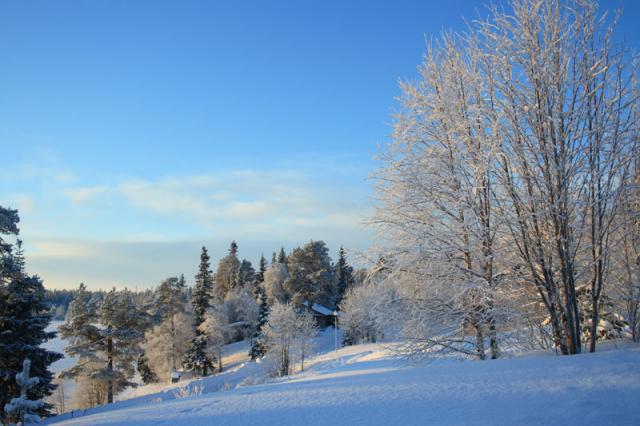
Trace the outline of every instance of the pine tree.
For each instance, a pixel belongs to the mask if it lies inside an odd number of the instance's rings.
[[[27,357],[23,363],[23,370],[15,375],[15,380],[20,389],[20,396],[12,399],[4,408],[8,418],[18,420],[20,425],[24,425],[28,423],[35,423],[39,422],[40,418],[37,413],[44,407],[44,401],[40,399],[33,400],[29,394],[32,390],[40,381],[39,377],[30,377],[31,362]]]
[[[299,306],[307,301],[310,308],[314,302],[332,307],[334,300],[335,285],[333,269],[326,245],[323,241],[312,241],[293,250],[287,258],[289,277],[284,283],[284,287],[294,305]]]
[[[114,287],[104,298],[100,311],[100,321],[104,328],[101,332],[106,343],[107,369],[100,372],[107,382],[107,403],[112,403],[114,394],[123,387],[129,384],[128,379],[132,378],[134,373],[134,362],[140,353],[139,344],[142,339],[142,334],[139,329],[139,315],[137,311],[130,291],[126,290],[117,293]]]
[[[17,236],[19,218],[17,211],[0,207],[0,407],[4,407],[14,397],[20,396],[20,389],[16,380],[16,374],[23,369],[23,359],[30,359],[32,373],[39,378],[39,382],[29,389],[29,398],[34,399],[41,399],[51,394],[56,386],[52,383],[53,375],[48,369],[49,365],[61,358],[61,354],[47,350],[40,346],[47,340],[54,338],[57,333],[45,331],[51,317],[49,308],[44,302],[45,292],[42,282],[38,276],[30,276],[25,271],[20,241],[14,246],[2,239],[2,235]],[[46,403],[37,409],[37,415],[47,416],[52,406]],[[6,422],[6,414],[3,410],[0,414],[0,422]]]
[[[119,293],[114,289],[104,295],[99,311],[96,307],[96,302],[86,290],[85,285],[81,284],[73,301],[70,305],[66,323],[60,327],[61,335],[70,343],[64,350],[71,356],[77,357],[79,361],[76,365],[63,373],[64,377],[92,382],[105,389],[107,394],[91,402],[95,404],[113,402],[113,395],[128,385],[135,372],[134,365],[140,353],[139,346],[142,337],[140,313],[136,308],[131,292],[125,289]],[[95,326],[98,321],[102,327]]]
[[[220,260],[218,266],[215,276],[215,293],[214,295],[218,301],[223,301],[229,291],[237,287],[240,283],[240,273],[241,263],[238,257],[238,244],[233,240],[230,246],[228,255]]]
[[[353,268],[347,264],[346,256],[344,248],[341,245],[339,252],[339,257],[335,268],[336,276],[336,300],[335,304],[337,309],[342,301],[347,290],[354,283]]]
[[[195,286],[193,291],[192,300],[194,336],[192,340],[191,345],[187,351],[183,364],[187,371],[197,371],[203,376],[207,376],[209,371],[213,370],[215,360],[206,352],[207,342],[207,337],[200,326],[204,321],[207,310],[210,306],[211,295],[213,287],[213,281],[212,274],[210,270],[210,259],[206,247],[203,247],[200,259],[199,271],[195,278]],[[231,245],[233,250],[235,242]],[[237,244],[234,249],[237,251]]]
[[[146,330],[143,348],[146,353],[144,360],[145,364],[139,365],[143,368],[147,368],[154,373],[155,381],[168,379],[173,372],[177,370],[185,354],[185,350],[189,345],[193,333],[191,320],[185,311],[186,282],[182,274],[179,279],[174,277],[163,280],[156,293],[157,311],[161,313],[160,317],[154,327]]]

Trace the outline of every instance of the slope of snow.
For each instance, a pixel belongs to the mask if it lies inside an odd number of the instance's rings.
[[[389,347],[381,343],[348,347],[319,355],[309,363],[307,371],[284,379],[189,397],[162,398],[162,394],[149,395],[90,410],[85,416],[73,419],[66,415],[50,419],[44,423],[63,425],[245,425],[249,424],[282,425],[356,425],[423,424],[452,425],[541,424],[588,425],[640,425],[640,410],[636,407],[640,388],[640,346],[628,345],[620,349],[610,348],[597,353],[563,357],[538,354],[494,361],[458,361],[440,360],[415,364],[395,358]],[[237,366],[236,374],[246,368],[259,368],[260,364],[249,362]],[[202,380],[209,386],[220,375]],[[329,345],[329,333],[324,333],[325,346]]]

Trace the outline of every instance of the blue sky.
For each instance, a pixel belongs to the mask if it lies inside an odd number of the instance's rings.
[[[289,249],[313,239],[324,239],[334,252],[341,243],[355,255],[373,244],[372,231],[362,224],[371,210],[371,183],[367,178],[375,167],[372,157],[388,139],[390,115],[395,106],[399,79],[414,78],[427,38],[435,37],[443,29],[463,30],[462,17],[485,11],[485,1],[460,0],[447,2],[301,1],[266,2],[160,1],[7,1],[0,3],[0,138],[2,153],[0,205],[19,208],[30,271],[41,275],[49,287],[75,287],[82,280],[91,288],[118,286],[143,287],[157,284],[162,277],[183,273],[191,279],[197,266],[199,247],[206,243],[216,264],[233,238],[238,241],[241,256],[255,262],[261,251],[268,255],[282,245]],[[637,1],[602,1],[604,8],[625,7],[619,33],[632,45],[638,47],[640,8]]]

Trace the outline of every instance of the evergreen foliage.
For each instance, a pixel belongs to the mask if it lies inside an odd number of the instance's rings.
[[[314,302],[330,307],[334,305],[335,297],[335,280],[328,249],[323,241],[312,241],[293,250],[287,259],[289,278],[285,281],[284,286],[292,303],[298,306],[307,301],[310,307]]]
[[[191,345],[187,351],[183,363],[184,368],[188,371],[195,371],[204,376],[208,375],[208,372],[213,370],[215,360],[206,352],[207,344],[207,336],[200,326],[205,320],[205,314],[210,306],[211,295],[213,288],[213,280],[212,273],[210,269],[210,259],[206,247],[202,247],[199,270],[195,277],[195,285],[192,297],[193,322],[194,334]],[[232,245],[232,251],[235,247],[234,255],[237,250],[237,246],[234,241]]]
[[[23,368],[23,360],[30,359],[30,372],[40,380],[28,389],[28,399],[38,400],[50,395],[56,387],[52,382],[53,376],[48,369],[50,364],[61,358],[61,354],[43,348],[42,343],[55,337],[56,333],[44,331],[52,318],[48,308],[44,301],[45,291],[41,279],[36,275],[26,274],[20,239],[14,245],[2,239],[3,234],[17,238],[19,218],[17,211],[0,207],[0,408],[4,406],[21,393],[20,387],[16,380],[16,376]],[[35,410],[39,416],[48,416],[52,405],[44,403]],[[3,410],[0,414],[0,421],[4,423],[10,420]]]
[[[28,423],[37,423],[40,419],[37,413],[44,407],[44,401],[40,399],[33,400],[29,395],[29,391],[35,387],[40,381],[39,377],[30,377],[30,372],[31,362],[28,358],[23,361],[23,370],[15,375],[15,380],[20,389],[20,396],[12,399],[9,403],[5,405],[4,409],[8,417],[19,421],[18,425],[24,425]]]
[[[336,298],[335,305],[338,310],[345,294],[345,292],[354,284],[354,272],[352,267],[347,262],[344,248],[341,245],[339,252],[339,256],[338,261],[335,267],[336,281]]]

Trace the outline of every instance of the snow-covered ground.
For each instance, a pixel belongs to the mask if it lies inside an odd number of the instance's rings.
[[[50,370],[55,374],[72,367],[76,364],[77,360],[73,357],[70,357],[63,352],[68,343],[66,340],[61,338],[59,334],[56,338],[46,341],[43,346],[50,350],[61,353],[65,356],[61,359],[51,364]],[[68,407],[70,405],[75,389],[75,381],[66,379],[68,380],[55,381],[58,385],[63,387],[65,402]],[[58,331],[58,327],[65,323],[62,321],[52,321],[48,326],[46,330],[49,331]],[[56,405],[55,401],[58,395],[54,394],[48,400]]]
[[[598,353],[563,357],[540,353],[493,361],[467,361],[439,360],[417,364],[396,358],[387,344],[369,344],[331,350],[331,333],[325,333],[319,340],[323,352],[308,363],[306,371],[287,378],[252,384],[246,379],[255,373],[256,382],[262,365],[240,359],[225,373],[201,380],[203,394],[188,397],[167,386],[162,391],[90,410],[80,417],[70,418],[70,414],[46,420],[46,424],[69,425],[245,425],[252,424],[275,425],[390,425],[394,424],[475,425],[538,425],[546,424],[581,425],[640,425],[640,410],[637,403],[640,392],[640,346],[627,344],[602,345]]]

